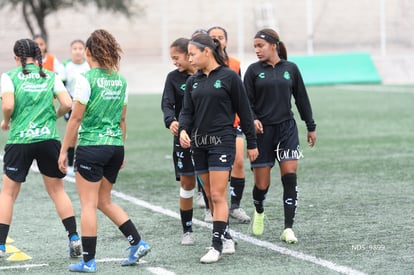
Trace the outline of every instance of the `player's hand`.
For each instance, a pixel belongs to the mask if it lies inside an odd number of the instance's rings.
[[[261,122],[261,121],[256,119],[255,121],[254,119],[255,130],[256,128],[256,133],[261,134],[263,134],[263,126]]]
[[[250,162],[252,162],[257,159],[257,158],[259,154],[258,149],[256,148],[254,149],[247,149],[247,157],[249,158]]]
[[[5,131],[9,130],[10,128],[10,124],[5,122],[3,119],[1,122],[1,129]]]
[[[67,165],[66,167],[67,159],[67,153],[61,151],[58,159],[58,167],[61,172],[65,174],[67,173]]]
[[[315,145],[316,141],[316,131],[310,131],[312,132],[308,132],[307,137],[307,142],[310,147],[313,147]]]
[[[189,148],[191,144],[191,140],[186,131],[184,130],[183,129],[180,133],[180,143],[181,147],[185,148]]]
[[[175,136],[179,135],[178,134],[179,125],[178,121],[174,121],[170,124],[169,128],[171,133]]]

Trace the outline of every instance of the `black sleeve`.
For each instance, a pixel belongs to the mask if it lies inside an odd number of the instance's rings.
[[[186,130],[186,132],[190,135],[192,129],[194,116],[194,107],[193,102],[191,96],[192,81],[191,80],[191,76],[186,82],[186,88],[184,93],[183,106],[180,113],[179,118],[179,134],[182,130]]]
[[[292,92],[295,99],[295,103],[299,112],[301,118],[306,124],[308,131],[315,131],[316,127],[313,117],[311,105],[305,86],[299,69],[295,65],[294,77],[295,77],[294,81],[293,90]]]
[[[232,88],[231,86],[233,107],[240,119],[241,127],[246,137],[247,149],[252,149],[257,148],[256,137],[256,133],[254,125],[253,116],[250,106],[249,101],[242,82],[240,78],[235,74],[232,81]]]
[[[163,112],[164,118],[164,123],[166,128],[169,128],[171,123],[179,119],[175,117],[175,94],[174,90],[173,83],[171,80],[171,74],[168,74],[165,82],[164,89],[161,102],[161,108]]]
[[[253,114],[253,118],[256,119],[257,119],[256,113],[255,110],[255,98],[254,79],[254,74],[253,70],[251,66],[249,66],[244,76],[244,81],[243,81],[245,89],[245,91],[249,100],[249,103]]]

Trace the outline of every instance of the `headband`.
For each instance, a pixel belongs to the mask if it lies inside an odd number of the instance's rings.
[[[191,44],[198,47],[202,49],[205,49],[207,47],[211,49],[211,50],[215,50],[210,47],[211,46],[205,45],[204,44],[191,40],[190,39],[189,44]]]
[[[276,44],[278,45],[280,41],[280,40],[268,35],[268,34],[265,33],[261,31],[259,31],[255,36],[254,38],[259,38],[264,40],[272,44]]]

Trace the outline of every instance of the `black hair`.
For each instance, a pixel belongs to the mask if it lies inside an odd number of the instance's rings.
[[[203,51],[205,48],[209,48],[212,50],[214,57],[216,61],[219,65],[227,66],[226,62],[226,58],[224,54],[224,51],[221,49],[220,42],[216,39],[211,38],[208,34],[199,34],[197,35],[191,39],[189,43],[195,46],[201,50]]]
[[[39,73],[41,77],[46,77],[46,75],[43,71],[42,61],[42,57],[40,49],[38,45],[34,40],[28,39],[21,39],[16,41],[13,50],[15,56],[19,57],[22,65],[22,71],[25,75],[30,73],[26,68],[26,62],[28,57],[33,59],[36,60],[39,67]]]
[[[226,30],[222,27],[218,26],[214,26],[210,28],[209,28],[207,32],[210,36],[210,32],[215,29],[217,29],[223,31],[225,39],[226,39],[227,42],[228,38],[228,34]],[[223,48],[223,50],[227,61],[229,59],[226,49],[226,47]]]
[[[170,48],[176,48],[180,50],[180,52],[187,54],[188,52],[188,45],[190,40],[186,38],[177,38],[170,46]]]
[[[277,50],[278,56],[282,59],[287,60],[287,50],[285,44],[281,41],[278,33],[272,29],[262,29],[256,33],[255,38],[259,38],[263,39],[269,43],[272,44],[276,44],[277,46]]]
[[[204,29],[200,29],[202,28],[198,29],[197,29],[192,33],[191,38],[192,38],[200,34],[208,34],[208,31]]]

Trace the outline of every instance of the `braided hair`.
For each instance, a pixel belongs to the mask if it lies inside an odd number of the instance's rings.
[[[26,64],[27,58],[33,58],[37,63],[39,67],[39,75],[43,78],[47,76],[43,70],[42,59],[41,51],[37,43],[34,41],[30,39],[21,39],[16,41],[13,49],[15,56],[19,57],[22,65],[22,70],[23,74],[28,74],[31,72],[26,69],[27,62]]]

